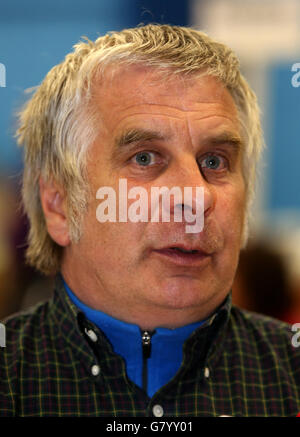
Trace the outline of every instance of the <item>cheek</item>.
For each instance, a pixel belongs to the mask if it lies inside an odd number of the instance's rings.
[[[240,186],[234,190],[228,190],[226,194],[225,191],[222,196],[222,202],[219,203],[218,215],[217,219],[221,225],[223,230],[223,233],[228,244],[240,247],[240,244],[242,236],[245,218],[246,197],[245,196],[244,184],[241,182]]]
[[[98,266],[103,265],[117,265],[120,267],[125,266],[129,267],[138,257],[142,248],[142,239],[145,232],[145,227],[146,223],[135,223],[127,222],[123,223],[117,222],[108,222],[100,223],[96,217],[96,203],[95,207],[90,209],[89,213],[84,223],[84,231],[82,239],[82,249],[91,261],[93,263],[98,263]]]
[[[243,235],[245,208],[245,199],[244,190],[230,190],[225,194],[223,191],[222,202],[219,202],[218,211],[218,215],[216,212],[216,221],[223,236],[223,247],[215,258],[215,270],[214,272],[221,281],[222,285],[227,289],[231,287],[238,263],[239,256]]]

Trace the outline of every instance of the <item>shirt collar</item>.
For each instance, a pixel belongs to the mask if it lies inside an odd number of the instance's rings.
[[[131,354],[140,354],[141,342],[141,329],[137,325],[121,321],[106,314],[101,311],[93,309],[89,307],[81,301],[77,297],[63,280],[68,295],[74,304],[84,313],[88,320],[95,324],[98,328],[102,330],[113,346],[116,352],[125,357]],[[155,343],[159,342],[163,342],[166,347],[174,348],[178,347],[182,348],[184,342],[194,330],[201,326],[206,321],[201,321],[174,329],[168,329],[159,327],[155,329]]]
[[[59,336],[71,344],[77,354],[84,355],[87,365],[90,365],[94,360],[95,349],[87,334],[90,328],[95,331],[99,342],[106,353],[114,355],[110,344],[101,330],[93,323],[88,320],[84,314],[72,301],[65,290],[63,277],[59,273],[55,278],[55,288],[54,293],[49,310],[49,315],[54,319],[53,328],[59,331]],[[200,327],[196,329],[184,343],[184,361],[192,365],[196,361],[199,365],[199,359],[212,367],[216,362],[223,350],[228,322],[230,317],[232,304],[231,297],[231,293],[229,293],[222,304]]]

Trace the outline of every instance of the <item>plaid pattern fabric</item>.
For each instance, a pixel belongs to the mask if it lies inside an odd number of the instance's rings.
[[[89,322],[70,300],[66,293],[60,276],[58,275],[53,299],[36,307],[30,312],[13,316],[6,320],[6,348],[0,348],[0,416],[153,416],[157,410],[164,416],[296,416],[300,409],[300,349],[294,348],[291,343],[292,332],[289,325],[263,316],[241,310],[231,305],[231,295],[227,297],[224,303],[209,320],[192,334],[185,344],[182,366],[173,379],[163,387],[151,398],[127,378],[124,360],[114,353],[108,341],[98,328]],[[97,336],[97,342],[93,341],[87,334],[91,328]]]

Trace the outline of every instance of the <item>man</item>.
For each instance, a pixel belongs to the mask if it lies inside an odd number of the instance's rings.
[[[254,186],[256,164],[263,145],[256,98],[240,73],[237,59],[230,49],[195,30],[164,25],[149,25],[107,35],[96,40],[79,43],[63,63],[53,68],[20,114],[19,141],[25,148],[23,202],[31,224],[27,256],[30,263],[46,274],[57,274],[54,298],[25,314],[16,315],[6,321],[6,348],[1,351],[0,411],[2,416],[256,416],[296,415],[300,409],[300,353],[291,343],[291,331],[288,325],[231,307],[230,291],[241,250],[247,239],[247,217]],[[153,201],[154,188],[178,189],[184,196],[169,196],[169,206],[161,194]],[[196,220],[202,215],[203,228],[186,232],[191,215]],[[169,211],[170,220],[162,220],[164,208]]]

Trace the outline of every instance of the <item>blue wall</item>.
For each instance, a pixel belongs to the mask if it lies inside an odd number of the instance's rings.
[[[271,66],[268,73],[270,100],[269,104],[270,114],[268,117],[270,121],[269,130],[267,137],[267,143],[270,158],[269,165],[270,182],[269,204],[270,211],[274,213],[282,209],[300,209],[300,87],[293,87],[291,81],[294,74],[291,70],[293,62]]]
[[[87,0],[83,1],[79,0],[2,0],[0,6],[0,62],[6,66],[6,87],[0,87],[0,172],[11,172],[21,167],[21,154],[15,143],[13,136],[15,129],[15,119],[14,114],[26,99],[24,93],[25,89],[39,84],[50,69],[62,60],[76,42],[84,35],[94,39],[110,30],[119,30],[125,27],[135,26],[140,23],[159,22],[184,25],[188,23],[188,0]]]

